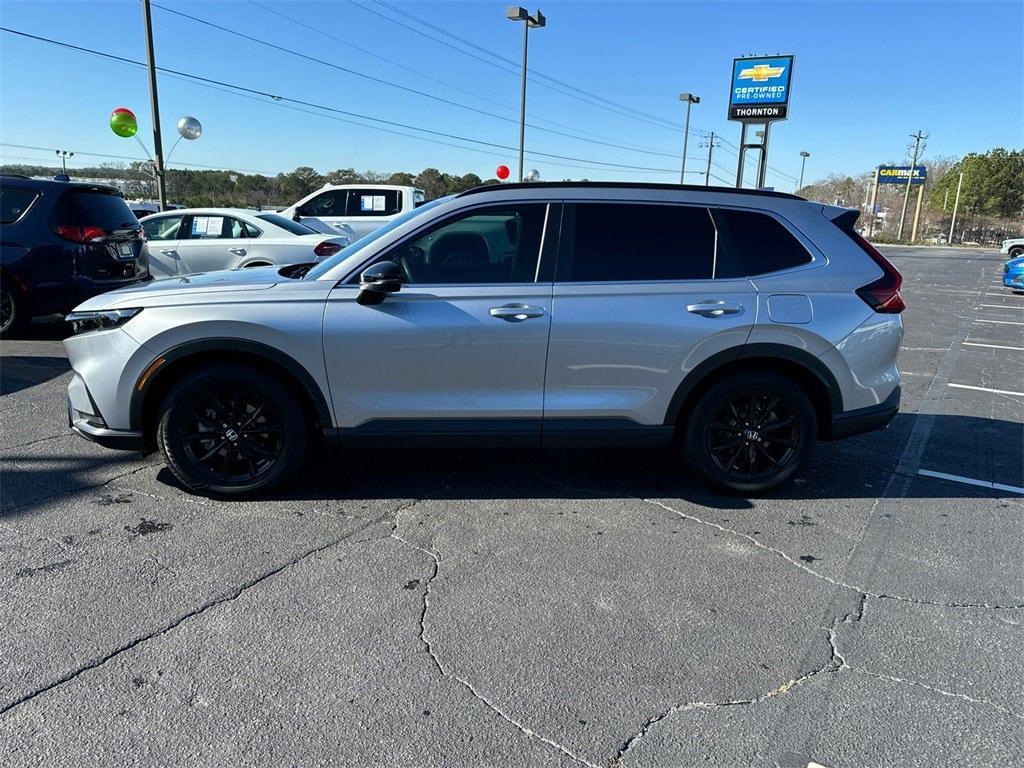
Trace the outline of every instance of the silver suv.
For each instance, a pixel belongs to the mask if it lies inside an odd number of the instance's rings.
[[[406,213],[313,268],[261,268],[172,278],[103,295],[80,305],[70,318],[77,333],[64,342],[75,373],[69,387],[69,422],[76,433],[110,447],[150,450],[157,445],[178,481],[196,493],[232,496],[267,490],[295,475],[314,435],[354,448],[361,444],[460,443],[512,446],[672,446],[702,480],[730,493],[753,494],[775,486],[797,471],[817,439],[833,439],[884,427],[898,411],[901,378],[895,361],[902,336],[900,274],[853,230],[858,211],[825,206],[785,194],[685,186],[612,183],[555,183],[491,186],[436,200]]]

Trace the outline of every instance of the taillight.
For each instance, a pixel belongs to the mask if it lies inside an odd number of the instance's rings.
[[[884,272],[882,277],[856,290],[857,295],[876,312],[896,314],[901,313],[906,307],[900,292],[902,277],[896,268],[871,244],[855,231],[846,232],[861,248]]]
[[[336,253],[342,249],[342,246],[336,243],[325,241],[318,244],[314,249],[314,254],[319,258],[330,256]]]
[[[79,243],[86,243],[100,241],[107,237],[109,233],[104,228],[93,226],[61,225],[56,225],[53,230],[61,237],[68,240]]]

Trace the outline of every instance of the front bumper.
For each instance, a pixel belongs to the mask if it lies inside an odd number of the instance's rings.
[[[837,439],[849,437],[884,428],[888,425],[898,412],[901,396],[901,387],[897,386],[885,401],[876,405],[832,415],[826,439]]]
[[[1003,280],[1004,286],[1020,290],[1024,290],[1024,272],[1018,271],[1004,273]]]
[[[67,407],[68,425],[79,436],[108,448],[122,450],[144,451],[143,432],[109,429],[82,378],[76,372],[68,386]]]

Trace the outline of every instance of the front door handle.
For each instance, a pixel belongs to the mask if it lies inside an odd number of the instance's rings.
[[[518,304],[509,304],[503,306],[490,308],[489,313],[491,317],[499,318],[511,322],[520,322],[529,318],[541,317],[545,314],[544,308]]]
[[[164,249],[159,252],[163,255],[171,257],[177,257],[177,251],[172,249]]]
[[[246,253],[246,249],[239,247],[235,247],[233,248],[229,248],[229,251],[234,254],[240,256],[244,256]]]
[[[686,308],[688,312],[711,318],[725,316],[723,315],[737,314],[743,311],[743,305],[717,300],[686,305]]]

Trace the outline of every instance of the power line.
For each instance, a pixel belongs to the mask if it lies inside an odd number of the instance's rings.
[[[158,66],[157,71],[196,81],[269,98],[278,102],[286,102],[403,129],[505,151],[517,151],[515,147],[416,126],[341,109],[304,100],[276,94],[190,73]],[[140,67],[146,66],[141,62],[101,51],[67,43],[1,26],[0,31],[26,38],[93,55],[110,60]],[[533,157],[567,160],[605,168],[616,168],[636,171],[669,172],[666,168],[636,166],[551,153],[540,152],[535,150],[530,153]],[[376,129],[376,126],[365,126]]]
[[[194,163],[174,162],[169,165],[220,171],[236,171],[267,176],[272,176],[276,174],[245,168],[235,168],[227,169],[222,166],[214,166]],[[126,160],[137,162],[151,163],[148,158],[144,158],[86,151],[74,149],[75,156],[99,157],[98,158]],[[5,142],[0,142],[0,146],[39,151],[51,153],[58,149],[54,147],[43,147],[31,145],[24,145]]]
[[[475,107],[424,91],[371,75],[256,37],[192,15],[152,2],[152,6],[161,10],[251,42],[356,76],[383,85],[451,106],[517,125],[519,120]],[[657,150],[642,149],[582,136],[577,134],[527,123],[530,128],[551,133],[576,140],[599,144],[617,149],[665,157],[674,158],[675,154]]]

